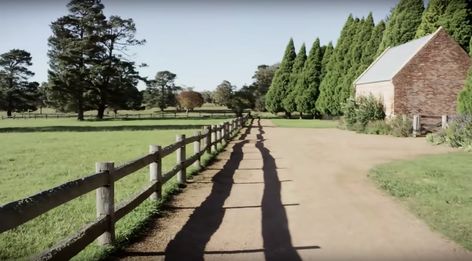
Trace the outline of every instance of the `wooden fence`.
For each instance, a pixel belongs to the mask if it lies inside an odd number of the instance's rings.
[[[414,137],[424,135],[428,133],[439,131],[440,129],[444,129],[448,127],[449,120],[450,121],[455,116],[443,115],[439,116],[423,115],[413,115],[413,135]]]
[[[243,127],[249,116],[245,115],[219,125],[207,126],[203,132],[199,131],[192,137],[185,137],[185,135],[177,135],[175,143],[165,147],[150,145],[149,154],[116,168],[113,162],[96,162],[96,173],[86,177],[68,182],[30,197],[16,201],[0,206],[0,233],[17,227],[59,206],[91,191],[96,190],[96,205],[97,219],[80,230],[76,234],[43,253],[37,259],[42,260],[65,260],[71,258],[96,239],[99,245],[113,244],[115,240],[115,223],[142,203],[146,199],[156,200],[161,198],[162,186],[173,177],[177,176],[179,184],[186,184],[186,168],[192,165],[200,167],[200,158],[206,152],[216,151],[217,144],[227,141]],[[132,198],[116,206],[114,202],[114,183],[124,177],[133,173],[149,165],[150,177],[150,183],[147,187]],[[162,159],[174,152],[178,155],[176,165],[166,173],[162,173]],[[186,145],[194,143],[194,154],[187,158]]]
[[[128,113],[118,114],[105,114],[103,119],[149,119],[164,118],[168,119],[177,118],[187,118],[191,117],[212,118],[232,116],[236,114],[230,110],[196,110],[188,113],[181,111],[169,111],[149,113],[138,113],[132,114]],[[9,117],[0,114],[0,120],[13,119],[48,119],[71,118],[77,118],[77,114],[53,113],[46,113],[42,114],[34,113],[23,113],[19,114],[15,114]],[[86,119],[95,119],[96,115],[91,114],[87,114],[83,116]],[[245,111],[246,113],[249,111]]]

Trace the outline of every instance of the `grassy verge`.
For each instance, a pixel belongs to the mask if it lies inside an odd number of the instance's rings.
[[[470,166],[472,166],[472,157],[470,153],[459,152],[440,155],[425,156],[415,160],[401,161],[381,165],[371,170],[369,176],[383,189],[406,204],[415,214],[427,222],[429,226],[445,235],[471,251],[472,249],[472,174]]]
[[[272,121],[275,125],[279,127],[296,128],[336,128],[338,124],[338,121],[330,120],[326,120],[306,119],[272,119]]]
[[[16,131],[0,132],[0,146],[2,150],[0,157],[0,204],[26,197],[38,192],[94,172],[94,163],[98,161],[113,161],[118,165],[146,154],[149,144],[167,145],[174,142],[176,134],[192,135],[198,126],[219,123],[223,120],[170,120],[136,121],[79,122],[72,120],[62,119],[49,121],[37,120],[7,121],[0,122],[0,129],[16,128]],[[0,260],[26,258],[53,246],[60,240],[72,235],[85,224],[95,219],[95,193],[88,193],[29,222],[13,230],[0,234]],[[117,236],[119,241],[125,241],[151,214],[156,213],[158,205],[147,202],[117,223]],[[148,170],[144,169],[117,182],[115,186],[115,199],[117,203],[129,198],[135,193],[148,184]],[[77,259],[85,260],[96,259],[104,253],[103,249],[92,245],[78,255]],[[169,170],[175,163],[175,155],[170,155],[163,160],[163,171]],[[163,190],[170,195],[176,189],[175,182],[170,182]],[[36,128],[44,128],[50,128],[50,131],[36,131]],[[191,143],[186,150],[190,153],[194,150]],[[139,126],[152,126],[148,129],[141,130]],[[110,131],[109,127],[116,128],[116,131]],[[87,128],[78,130],[74,127]],[[10,124],[6,128],[3,123]],[[212,157],[207,154],[205,158]]]

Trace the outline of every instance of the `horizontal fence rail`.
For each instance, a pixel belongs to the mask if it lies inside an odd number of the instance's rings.
[[[188,113],[184,111],[170,111],[147,113],[128,113],[106,114],[102,117],[105,119],[145,119],[168,118],[180,118],[199,117],[204,118],[227,117],[231,117],[235,115],[234,111],[228,110],[195,110]],[[16,113],[11,116],[0,115],[0,119],[48,119],[71,118],[77,118],[77,114],[57,113]],[[97,115],[87,114],[83,116],[86,119],[95,119]],[[244,111],[247,113],[249,111]]]
[[[452,115],[421,115],[417,114],[413,116],[413,137],[420,136],[432,132],[438,131],[442,129],[446,129],[449,125],[449,122],[456,116]]]
[[[216,152],[216,146],[228,141],[243,127],[249,116],[245,115],[223,123],[219,125],[205,127],[203,131],[196,132],[194,136],[177,135],[176,142],[163,148],[157,145],[150,145],[149,154],[115,168],[113,162],[100,162],[96,164],[96,173],[86,177],[68,182],[51,189],[44,191],[30,197],[5,204],[0,207],[0,233],[13,229],[55,208],[89,192],[96,190],[96,199],[97,219],[83,228],[74,235],[38,256],[38,260],[62,260],[71,258],[98,238],[98,245],[114,244],[115,238],[114,228],[116,222],[134,209],[147,199],[156,200],[162,198],[162,186],[172,178],[176,176],[179,183],[184,184],[186,180],[186,169],[193,165],[199,168],[201,156],[206,152]],[[150,184],[131,198],[115,206],[114,197],[114,183],[119,180],[149,165]],[[162,173],[162,159],[175,152],[177,156],[176,165],[166,173]],[[194,153],[187,158],[186,145],[193,143]]]

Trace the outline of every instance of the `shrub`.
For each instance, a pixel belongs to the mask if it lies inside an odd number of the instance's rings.
[[[376,121],[370,121],[365,128],[365,129],[364,133],[371,134],[384,135],[388,135],[391,133],[392,129],[390,125],[388,124],[383,120],[378,120]]]
[[[356,99],[351,97],[342,106],[344,118],[345,126],[347,129],[352,130],[359,132],[364,132],[367,125],[370,121],[377,121],[385,119],[385,114],[382,101],[376,98],[372,95],[367,96],[369,97],[362,96]]]
[[[360,123],[361,125],[365,126],[371,121],[385,120],[385,114],[382,100],[377,99],[372,95],[367,96],[369,97],[362,96],[358,98],[356,102],[358,106],[355,112],[356,116],[356,122]]]
[[[356,111],[358,107],[356,100],[352,97],[350,97],[342,106],[343,112],[343,116],[344,114],[343,120],[347,129],[349,129],[356,123],[357,119],[356,115]]]
[[[433,145],[438,145],[442,144],[446,142],[446,135],[445,131],[441,131],[437,133],[428,133],[426,137],[426,140],[430,143],[435,144]]]
[[[411,135],[413,128],[412,120],[407,117],[399,116],[395,116],[389,120],[389,124],[391,127],[391,135],[395,136],[396,137],[407,137]]]
[[[449,124],[449,128],[446,129],[445,134],[446,141],[453,147],[460,147],[464,148],[468,150],[472,149],[472,115],[463,115],[456,118]]]

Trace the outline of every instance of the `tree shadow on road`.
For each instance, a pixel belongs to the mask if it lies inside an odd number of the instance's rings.
[[[245,137],[251,133],[252,121],[245,132],[233,146],[230,158],[225,164],[222,170],[215,174],[212,179],[213,183],[212,189],[210,194],[203,202],[191,215],[188,221],[176,235],[174,239],[167,245],[165,252],[166,256],[166,260],[204,260],[205,248],[211,237],[217,230],[222,223],[225,213],[223,206],[226,200],[230,195],[233,184],[233,177],[240,164],[243,159],[243,148],[248,142]]]
[[[258,122],[258,130],[256,147],[261,153],[263,160],[264,191],[261,204],[262,216],[262,231],[265,260],[301,260],[301,258],[292,244],[290,232],[288,226],[288,220],[286,211],[281,198],[281,183],[278,176],[276,163],[274,157],[270,154],[270,150],[265,147],[263,134],[265,133],[259,119]]]

